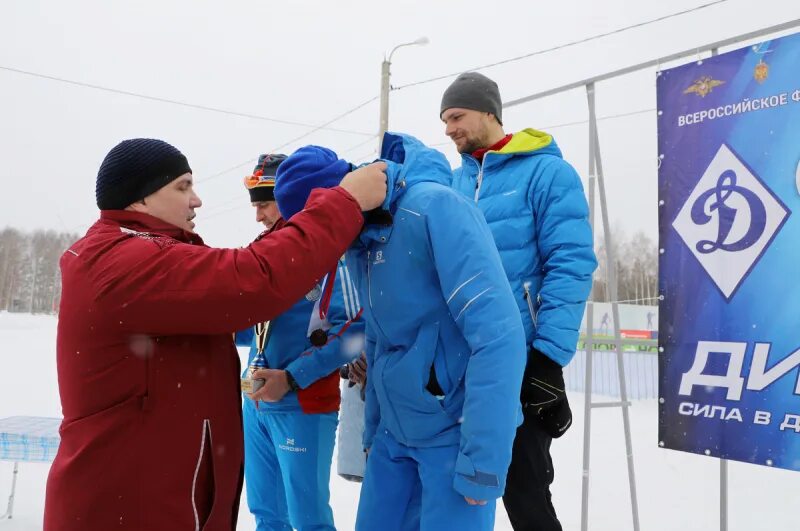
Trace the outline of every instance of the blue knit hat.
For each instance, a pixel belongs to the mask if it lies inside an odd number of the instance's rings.
[[[276,173],[274,194],[277,205],[282,217],[287,220],[303,209],[308,198],[314,188],[330,188],[338,185],[346,174],[351,171],[351,165],[346,161],[338,158],[335,152],[323,147],[312,145],[301,147],[280,164]]]
[[[114,147],[104,159],[98,172],[96,182],[96,205],[102,210],[118,210],[123,209],[155,192],[178,177],[192,171],[185,156],[176,148],[161,140],[138,138],[123,141]]]

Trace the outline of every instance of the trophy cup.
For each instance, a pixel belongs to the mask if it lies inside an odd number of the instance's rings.
[[[263,369],[268,367],[266,359],[264,355],[264,350],[270,326],[270,321],[262,323],[258,323],[255,327],[256,353],[247,370],[246,377],[241,378],[241,390],[246,393],[250,394],[254,393],[264,385],[265,380],[261,378],[253,378],[254,373],[259,369]]]

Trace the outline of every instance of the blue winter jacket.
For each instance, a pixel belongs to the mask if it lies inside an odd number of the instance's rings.
[[[531,129],[526,129],[513,135],[511,141],[500,150],[485,153],[482,165],[470,154],[462,154],[462,166],[453,172],[452,187],[477,203],[483,213],[495,240],[525,328],[527,343],[563,366],[569,363],[574,354],[586,301],[591,289],[593,272],[597,266],[591,229],[588,220],[588,207],[580,179],[573,167],[564,160],[551,135]],[[524,293],[527,285],[533,308],[532,316]]]
[[[338,264],[330,306],[325,319],[320,319],[319,308],[320,296],[326,280],[290,308],[271,322],[264,351],[268,368],[289,370],[301,389],[297,392],[289,392],[281,401],[274,403],[259,402],[259,410],[266,412],[273,411],[299,411],[314,413],[337,411],[340,403],[338,369],[360,355],[364,345],[364,321],[359,317],[360,303],[345,263],[343,258]],[[313,347],[309,338],[310,333],[319,328],[326,330],[328,335],[328,343],[320,347]],[[255,339],[252,334],[240,333],[236,343],[241,344],[241,340],[248,335],[252,338],[248,362],[248,368],[257,353]],[[248,372],[245,366],[243,376]],[[244,401],[251,400],[245,395]]]
[[[364,444],[368,449],[377,430],[387,431],[402,444],[415,447],[459,445],[460,450],[455,467],[454,488],[463,495],[478,499],[495,499],[503,494],[515,431],[521,419],[519,394],[526,356],[524,329],[492,238],[479,210],[449,187],[450,167],[442,154],[405,135],[387,134],[384,139],[382,158],[388,163],[388,194],[383,207],[394,215],[391,225],[368,224],[346,257],[359,293],[366,317],[368,369]],[[426,388],[434,375],[444,395],[436,397]]]

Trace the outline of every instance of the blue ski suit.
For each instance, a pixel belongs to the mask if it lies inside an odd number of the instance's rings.
[[[311,531],[335,529],[329,501],[329,480],[340,399],[338,368],[359,355],[363,347],[363,321],[360,317],[360,304],[344,261],[339,260],[330,305],[325,318],[320,315],[319,303],[326,279],[296,304],[271,322],[267,335],[264,353],[269,368],[289,370],[301,389],[297,392],[290,392],[278,403],[256,403],[244,396],[243,414],[245,441],[245,475],[248,506],[255,517],[258,531]],[[308,336],[316,329],[326,330],[328,341],[323,347],[313,347]],[[248,367],[257,353],[254,337],[248,359]]]
[[[496,498],[503,494],[515,431],[521,420],[519,393],[526,357],[524,328],[492,237],[479,209],[449,187],[451,171],[443,155],[407,135],[386,134],[381,157],[388,163],[388,194],[383,206],[393,217],[391,224],[368,224],[346,257],[365,312],[368,368],[364,444],[370,450],[359,507],[357,529],[404,529],[418,518],[420,529],[492,529]],[[469,506],[463,497],[490,501],[486,506]]]

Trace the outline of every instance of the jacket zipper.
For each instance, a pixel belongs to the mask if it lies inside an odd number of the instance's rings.
[[[534,303],[530,289],[531,282],[527,281],[523,283],[524,299],[526,300],[529,311],[534,328],[535,331],[538,326],[537,320],[538,314],[538,308],[539,304],[538,295],[536,303]]]
[[[195,531],[200,531],[201,528],[195,495],[196,495],[197,482],[198,474],[202,465],[206,444],[210,445],[212,444],[211,435],[210,419],[204,419],[202,424],[203,430],[200,443],[200,451],[196,465],[192,482],[191,498],[195,522]],[[213,455],[212,453],[211,461],[208,465],[212,471],[212,478],[213,476]],[[205,515],[206,519],[206,523],[209,515]]]
[[[370,269],[371,259],[371,252],[369,249],[367,252],[367,264],[368,286],[368,299],[370,307],[371,311],[373,307],[371,295],[371,273]]]
[[[477,176],[475,192],[474,196],[474,200],[476,204],[478,203],[483,177],[483,170],[484,164],[489,153],[485,153],[483,159],[479,164],[479,172]]]

